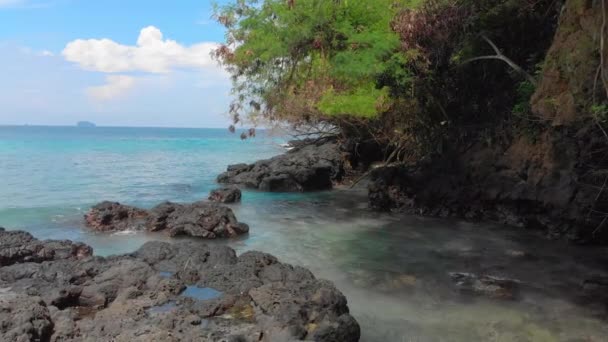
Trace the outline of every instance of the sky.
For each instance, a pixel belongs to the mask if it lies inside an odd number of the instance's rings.
[[[104,126],[203,127],[226,127],[230,120],[226,114],[230,98],[230,82],[227,74],[210,56],[210,52],[224,39],[224,31],[212,18],[212,0],[0,0],[0,125],[73,125],[78,121],[91,121]]]

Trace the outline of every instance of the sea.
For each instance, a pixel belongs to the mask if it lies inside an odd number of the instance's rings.
[[[303,194],[244,191],[242,203],[231,206],[239,220],[250,225],[250,235],[229,240],[200,242],[227,245],[241,253],[252,249],[273,254],[284,262],[309,268],[317,277],[330,280],[346,295],[352,313],[361,325],[363,341],[428,342],[457,341],[608,341],[607,309],[605,304],[588,299],[584,279],[607,277],[608,249],[601,247],[576,247],[561,241],[548,241],[535,232],[492,224],[374,212],[367,208],[365,184],[357,188]],[[218,186],[214,179],[230,164],[252,162],[286,152],[282,145],[289,138],[260,131],[257,137],[244,140],[224,129],[0,126],[0,227],[25,230],[42,239],[68,239],[87,243],[101,256],[133,252],[145,242],[155,240],[172,241],[162,234],[137,232],[93,233],[84,227],[83,216],[93,204],[106,200],[148,208],[163,201],[190,202],[206,199],[209,191]],[[456,272],[511,280],[517,284],[511,299],[474,295],[455,286],[453,276]]]

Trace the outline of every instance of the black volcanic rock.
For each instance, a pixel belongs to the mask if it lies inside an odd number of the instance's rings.
[[[85,216],[86,224],[95,230],[100,231],[122,231],[131,229],[132,230],[141,230],[145,229],[145,224],[148,214],[145,210],[125,205],[115,202],[104,201],[92,207]]]
[[[237,257],[235,251],[225,246],[211,246],[191,241],[175,243],[149,242],[132,254],[105,258],[70,254],[61,258],[20,262],[15,258],[0,266],[0,341],[290,341],[304,340],[346,342],[358,341],[360,334],[359,325],[349,313],[345,297],[329,282],[317,279],[306,269],[283,264],[271,255],[258,252],[249,252]],[[55,242],[37,240],[23,232],[8,232],[1,230],[0,241],[21,239],[28,245],[39,245],[48,250],[55,248]],[[67,245],[80,245],[65,241]]]
[[[496,299],[505,299],[510,300],[515,299],[518,290],[519,282],[516,280],[508,279],[486,275],[480,275],[468,273],[452,272],[449,275],[456,287],[461,293],[486,297]]]
[[[225,187],[213,190],[212,190],[208,198],[210,201],[222,203],[233,203],[240,202],[242,195],[241,191],[235,187]]]
[[[210,238],[234,237],[248,232],[249,228],[246,224],[238,222],[232,210],[229,208],[216,203],[203,201],[190,204],[177,204],[169,202],[163,203],[149,211],[148,223],[148,227],[152,226],[155,231],[167,231],[170,236],[186,235],[195,237]]]
[[[200,201],[190,204],[180,204],[168,202],[163,203],[149,210],[145,210],[113,202],[103,202],[93,207],[85,216],[86,225],[95,230],[104,232],[113,231],[135,230],[156,231],[163,231],[172,236],[184,235],[208,239],[233,237],[247,233],[250,229],[246,224],[238,222],[232,210],[217,203]]]
[[[262,160],[250,165],[244,164],[230,165],[226,172],[218,176],[218,182],[224,184],[232,184],[272,192],[297,192],[314,191],[331,189],[334,182],[340,181],[344,175],[344,166],[339,145],[335,141],[315,144],[309,144],[298,147],[286,153],[267,160]]]
[[[92,255],[92,249],[87,245],[80,243],[74,243],[66,240],[60,241],[54,240],[40,241],[34,238],[31,234],[21,231],[7,231],[0,226],[0,266],[12,265],[16,263],[37,262],[76,258],[83,258]]]

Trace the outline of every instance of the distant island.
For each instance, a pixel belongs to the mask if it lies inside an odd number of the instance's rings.
[[[86,128],[96,127],[96,124],[88,121],[80,121],[77,123],[77,127]]]

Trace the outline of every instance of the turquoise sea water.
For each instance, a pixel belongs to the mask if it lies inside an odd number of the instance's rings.
[[[580,297],[582,280],[591,276],[607,276],[607,248],[582,248],[544,240],[528,232],[494,225],[376,213],[367,210],[365,188],[308,194],[272,194],[245,190],[242,204],[232,206],[237,217],[251,226],[250,235],[233,240],[200,242],[226,244],[239,251],[259,250],[273,254],[282,261],[307,267],[319,277],[332,280],[348,299],[350,308],[362,327],[362,341],[433,341],[608,341],[608,328],[603,307],[583,302]],[[94,234],[83,227],[83,215],[90,206],[102,200],[112,200],[148,208],[164,200],[188,202],[204,199],[215,184],[215,177],[231,163],[251,162],[283,152],[279,144],[283,139],[261,135],[253,140],[244,141],[222,129],[90,128],[54,127],[0,127],[0,226],[30,231],[39,238],[70,239],[88,243],[101,255],[131,252],[148,240],[170,240],[160,234],[132,233]],[[520,283],[516,300],[509,301],[466,296],[453,289],[449,272],[466,272],[515,279]]]
[[[145,207],[150,207],[164,200],[188,202],[204,199],[215,185],[215,177],[231,163],[250,162],[277,154],[282,151],[279,145],[280,139],[261,136],[254,140],[243,141],[224,129],[111,128],[43,127],[0,127],[0,225],[23,228],[42,238],[65,238],[79,240],[96,245],[98,254],[108,254],[129,251],[140,240],[119,238],[109,241],[82,230],[82,215],[92,205],[102,200],[112,200]]]

